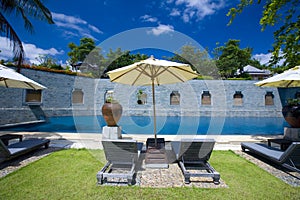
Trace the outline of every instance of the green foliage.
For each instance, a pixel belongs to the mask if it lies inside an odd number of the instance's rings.
[[[196,78],[199,80],[214,80],[214,77],[210,76],[203,76],[201,75]]]
[[[105,72],[106,72],[122,67],[129,65],[141,60],[147,59],[147,56],[143,54],[137,53],[139,54],[130,54],[130,51],[122,51],[121,48],[117,48],[116,51],[112,51],[112,49],[107,53],[106,58],[106,65],[107,67]]]
[[[80,70],[85,73],[90,73],[93,77],[100,78],[100,77],[105,78],[107,77],[105,73],[112,70],[128,65],[132,64],[137,61],[142,60],[147,58],[147,55],[136,54],[134,55],[130,54],[130,51],[122,51],[121,48],[117,48],[114,52],[111,48],[108,53],[104,56],[100,47],[96,47],[94,40],[90,38],[82,38],[78,47],[74,42],[69,43],[69,47],[71,51],[67,53],[70,58],[69,61],[72,65],[76,65],[80,62]]]
[[[248,61],[248,64],[259,69],[266,69],[267,67],[268,66],[262,65],[261,65],[259,61],[255,59],[252,59]]]
[[[49,55],[45,55],[45,54],[43,55],[39,55],[36,59],[36,60],[41,63],[37,66],[41,66],[46,67],[52,69],[63,70],[63,69],[60,64],[58,64],[56,59]]]
[[[251,77],[245,78],[240,77],[238,78],[229,78],[226,80],[252,80]]]
[[[239,76],[239,78],[241,78],[245,80],[250,80],[253,78],[247,73],[241,73]]]
[[[87,38],[83,37],[85,38],[80,39],[80,43],[78,46],[74,43],[72,42],[68,44],[68,46],[71,50],[72,51],[68,52],[68,56],[70,57],[69,62],[73,65],[77,64],[79,62],[83,62],[86,58],[89,53],[93,51],[96,47],[94,40],[91,38]]]
[[[262,27],[262,31],[266,29],[267,26],[274,26],[275,24],[279,24],[280,28],[274,32],[274,40],[272,54],[270,66],[274,66],[278,64],[281,59],[285,59],[284,66],[288,66],[289,69],[295,66],[300,65],[300,42],[299,44],[300,36],[300,9],[299,11],[300,1],[298,0],[268,0],[264,1],[258,0],[257,1],[251,0],[243,0],[235,7],[230,9],[227,15],[231,17],[229,24],[231,24],[234,19],[236,15],[242,13],[245,8],[254,4],[264,3],[264,9],[262,12],[262,16],[260,20],[260,24]]]
[[[289,98],[288,100],[287,98],[287,104],[291,106],[298,106],[300,103],[300,99],[296,98],[296,99]]]
[[[101,76],[104,69],[105,62],[102,53],[102,49],[98,47],[96,47],[95,42],[92,38],[88,38],[84,37],[84,38],[80,39],[80,44],[78,45],[72,42],[67,46],[72,50],[68,53],[69,59],[69,63],[73,66],[79,65],[80,62],[80,69],[83,73],[92,74],[93,77],[99,77]]]
[[[218,71],[215,65],[215,62],[211,59],[210,58],[206,50],[202,51],[195,47],[190,45],[186,45],[181,48],[179,52],[177,52],[173,57],[167,58],[172,61],[184,63],[189,64],[193,67],[191,68],[196,71],[203,76],[209,76],[215,78],[213,79],[218,79]]]
[[[269,71],[270,69],[274,74],[278,73],[277,74],[284,72],[284,71],[289,69],[289,67],[287,66],[281,66],[283,67],[279,67],[273,68],[274,67],[269,67]]]
[[[228,42],[226,42],[224,46],[220,46],[214,49],[214,52],[217,59],[216,62],[217,67],[221,76],[225,78],[230,78],[234,77],[237,70],[243,71],[243,67],[250,63],[251,59],[251,57],[252,49],[248,47],[243,49],[240,48],[240,41],[238,40],[229,39]]]

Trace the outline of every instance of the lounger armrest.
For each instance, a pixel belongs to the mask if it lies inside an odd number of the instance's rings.
[[[285,151],[282,155],[279,160],[283,163],[289,160],[292,155],[293,157],[293,154],[296,154],[296,151],[300,152],[300,142],[293,142]],[[298,154],[298,159],[300,159],[300,156],[298,152],[297,156]]]
[[[1,157],[6,158],[4,157],[9,157],[11,154],[7,147],[2,141],[1,139],[0,141],[0,159]]]

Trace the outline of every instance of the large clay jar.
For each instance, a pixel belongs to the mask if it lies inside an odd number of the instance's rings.
[[[282,113],[285,119],[289,125],[293,128],[300,128],[300,105],[287,105],[282,108]]]
[[[118,126],[117,124],[120,118],[121,118],[122,112],[122,106],[118,103],[113,103],[107,102],[109,103],[105,103],[102,107],[102,113],[105,120],[108,126]]]

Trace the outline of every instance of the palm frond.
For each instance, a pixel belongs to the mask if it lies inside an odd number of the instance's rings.
[[[18,60],[18,66],[20,66],[23,61],[25,55],[21,40],[20,39],[8,21],[3,14],[7,14],[10,15],[14,13],[21,16],[24,22],[25,29],[30,30],[28,31],[33,32],[33,26],[29,18],[30,17],[44,21],[46,21],[50,24],[54,24],[51,13],[47,8],[43,5],[42,0],[0,0],[0,35],[3,35],[9,39],[13,48],[14,57]]]
[[[50,11],[42,4],[41,0],[19,0],[19,6],[23,9],[25,14],[29,16],[31,16],[35,18],[43,21],[47,21],[50,24],[54,24],[54,22],[52,19],[52,15]]]
[[[2,14],[0,11],[0,34],[6,37],[10,40],[11,43],[10,43],[13,47],[13,51],[15,59],[17,59],[18,63],[18,66],[20,66],[23,61],[25,54],[24,49],[22,43],[20,39],[12,27],[6,19]]]

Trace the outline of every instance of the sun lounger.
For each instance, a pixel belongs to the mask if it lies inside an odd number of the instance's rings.
[[[136,164],[139,156],[139,152],[142,148],[142,143],[139,143],[133,140],[103,140],[102,143],[107,162],[105,166],[97,173],[97,179],[99,184],[104,184],[102,183],[107,182],[107,178],[115,178],[126,179],[128,185],[132,185],[134,177],[136,168]]]
[[[300,142],[300,135],[297,128],[291,128],[285,127],[284,130],[284,134],[282,138],[276,138],[268,139],[268,146],[272,146],[272,143],[280,145],[281,150],[284,151],[294,142]]]
[[[213,139],[185,139],[178,142],[172,142],[172,148],[175,154],[180,167],[183,173],[185,180],[186,185],[191,182],[190,177],[211,177],[215,184],[219,184],[220,174],[210,165],[208,161],[211,155],[215,142]]]
[[[28,139],[20,142],[14,143],[7,146],[0,140],[0,163],[14,158],[40,148],[43,146],[45,146],[45,148],[48,148],[50,141],[51,140],[45,139]]]
[[[264,144],[258,143],[241,143],[241,147],[243,151],[248,150],[253,153],[265,158],[266,159],[277,164],[282,166],[290,170],[295,171],[300,173],[300,142],[293,142],[285,151],[281,151],[280,149],[268,146]]]

